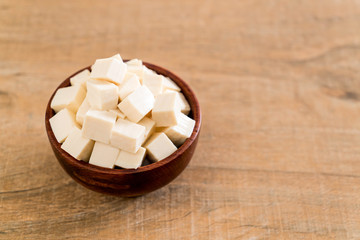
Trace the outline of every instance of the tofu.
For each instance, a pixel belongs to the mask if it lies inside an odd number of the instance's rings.
[[[106,168],[114,168],[114,165],[117,158],[119,154],[120,150],[110,145],[99,142],[95,142],[94,146],[89,162],[90,164]]]
[[[112,113],[106,111],[102,111],[94,110],[91,109],[86,113],[85,118],[83,123],[82,134],[83,137],[104,143],[109,144],[110,141],[111,131],[115,123],[116,119],[116,115]]]
[[[130,60],[125,63],[129,66],[141,66],[143,65],[142,60],[136,59],[132,59]]]
[[[163,85],[163,89],[165,90],[167,89],[179,92],[181,91],[180,87],[173,81],[168,77],[164,77]]]
[[[91,79],[87,81],[87,98],[91,107],[92,108],[98,110],[105,110],[114,109],[117,107],[118,101],[118,87],[114,84],[105,81],[93,79]]]
[[[141,87],[140,80],[139,82],[139,77],[134,73],[130,73],[130,72],[125,75],[124,83],[119,86],[118,94],[121,101],[125,99],[128,95],[135,91],[137,88]]]
[[[84,88],[79,85],[80,86],[71,86],[58,89],[54,96],[51,103],[51,107],[55,112],[59,112],[62,109],[67,108],[72,111],[76,112],[81,104],[86,95],[86,92]]]
[[[119,53],[115,55],[110,58],[114,58],[120,61],[121,62],[123,62],[123,60]]]
[[[152,111],[152,118],[156,123],[157,127],[164,127],[177,125],[177,121],[176,114],[180,112],[180,106],[178,102],[178,97],[177,92],[168,92],[170,93],[165,93],[157,96],[155,102],[154,107]]]
[[[154,133],[146,143],[144,146],[146,149],[150,160],[154,161],[155,162],[160,161],[169,156],[177,150],[177,148],[166,135],[167,134],[161,133]]]
[[[186,115],[188,115],[191,109],[189,104],[182,92],[177,92],[178,94],[178,101],[180,105],[181,111],[183,113]],[[175,92],[176,92],[176,91],[168,89],[167,88],[164,92],[164,93]]]
[[[90,108],[89,102],[88,101],[86,97],[85,98],[82,103],[78,109],[78,111],[76,113],[76,120],[78,124],[83,125],[83,123],[85,116],[87,112]]]
[[[125,151],[120,151],[120,152],[117,159],[115,163],[116,166],[127,169],[136,169],[140,167],[145,157],[146,149],[142,147],[140,147],[138,151],[136,153],[132,153]]]
[[[127,64],[127,71],[128,73],[132,73],[136,74],[139,78],[141,85],[142,83],[142,81],[145,69],[145,66],[141,65],[142,66],[136,65],[131,65]]]
[[[115,54],[115,56],[114,57],[103,59],[97,59],[92,67],[92,70],[90,76],[91,79],[100,79],[108,81],[118,85],[122,83],[127,70],[127,65],[118,59]]]
[[[164,132],[167,127],[156,127],[155,130],[155,132]]]
[[[138,122],[138,124],[144,126],[145,128],[145,136],[143,142],[143,143],[155,132],[155,128],[156,124],[153,120],[147,117],[144,117],[143,119]]]
[[[153,95],[149,89],[145,86],[141,86],[133,92],[126,97],[123,101],[122,100],[118,106],[118,107],[126,116],[129,120],[134,122],[136,123],[141,120],[144,116],[150,112],[154,106],[155,99]]]
[[[56,139],[60,143],[64,142],[65,140],[71,132],[74,126],[79,127],[81,127],[76,123],[75,118],[75,114],[67,109],[67,108],[61,110],[57,113],[51,118],[49,120],[51,127]]]
[[[139,149],[140,148],[144,138],[145,134],[145,127],[141,125],[122,119],[118,119],[116,123],[112,129],[111,134],[110,142],[112,146],[116,147],[122,150],[127,151],[132,153],[136,153]]]
[[[185,142],[186,139],[190,137],[193,131],[195,124],[195,120],[194,120],[182,113],[179,113],[177,116],[178,120],[178,124],[177,125],[165,128],[163,131],[175,145],[179,147],[181,145]]]
[[[164,77],[147,69],[144,72],[142,82],[143,85],[147,86],[154,96],[156,96],[162,93],[163,89],[163,85]]]
[[[86,87],[86,82],[90,77],[90,72],[87,68],[76,75],[70,78],[70,82],[72,86],[81,86]]]
[[[118,109],[110,109],[109,112],[115,114],[118,120],[119,119],[125,119],[125,117],[126,117],[124,113],[123,113]]]
[[[78,160],[82,160],[86,162],[88,162],[94,145],[94,141],[86,138],[82,137],[82,133],[80,129],[78,127],[74,126],[71,132],[64,142],[61,146],[61,148],[71,155],[73,157]]]

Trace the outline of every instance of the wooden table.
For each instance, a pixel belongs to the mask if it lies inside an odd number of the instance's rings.
[[[165,1],[68,1],[0,0],[0,239],[248,239],[360,239],[360,1],[349,1],[234,0],[222,1],[199,0]],[[170,69],[187,81],[196,92],[202,106],[203,122],[198,148],[188,168],[173,182],[160,190],[138,198],[117,198],[92,192],[75,183],[60,167],[52,152],[45,133],[44,122],[45,107],[51,93],[60,82],[76,70],[93,63],[96,58],[108,57],[118,52],[125,58],[139,58]]]

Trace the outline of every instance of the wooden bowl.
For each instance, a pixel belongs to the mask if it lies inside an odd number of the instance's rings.
[[[59,85],[52,95],[47,105],[45,117],[45,125],[49,141],[55,155],[63,169],[76,181],[82,185],[92,190],[102,193],[125,197],[132,197],[145,194],[160,188],[174,180],[185,168],[191,160],[197,144],[201,123],[201,113],[198,101],[194,93],[184,81],[171,72],[161,67],[149,63],[143,62],[144,65],[158,73],[171,78],[181,89],[191,107],[190,117],[194,119],[196,122],[192,135],[178,149],[178,150],[168,157],[158,162],[137,168],[139,169],[108,169],[92,165],[83,161],[78,161],[62,149],[60,143],[58,143],[52,131],[49,120],[55,113],[51,108],[50,104],[57,90],[64,87],[70,86],[70,78],[86,68],[90,70],[90,66],[80,70],[69,77]]]

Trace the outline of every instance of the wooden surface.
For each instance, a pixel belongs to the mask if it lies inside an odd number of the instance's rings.
[[[360,1],[314,0],[299,1],[285,0],[271,1],[267,0],[221,1],[200,0],[164,1],[66,1],[0,0],[0,239],[306,239],[360,239]],[[44,118],[46,104],[53,90],[67,76],[98,58],[110,56],[118,52],[125,58],[138,58],[168,68],[188,82],[196,92],[203,111],[203,124],[197,150],[188,168],[171,184],[157,191],[138,198],[118,198],[91,192],[73,181],[58,164],[52,152],[45,133]]]

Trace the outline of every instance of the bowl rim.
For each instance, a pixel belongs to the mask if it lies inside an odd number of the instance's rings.
[[[143,61],[143,65],[163,76],[168,77],[176,83],[181,89],[191,108],[192,117],[195,121],[195,125],[191,135],[176,151],[166,158],[160,161],[151,163],[151,164],[134,169],[112,169],[100,167],[81,160],[77,160],[61,148],[61,144],[57,141],[50,125],[49,119],[54,115],[53,111],[50,106],[53,98],[58,89],[64,87],[71,86],[69,79],[82,71],[87,69],[90,70],[92,65],[79,70],[65,79],[53,92],[47,104],[45,116],[45,124],[48,137],[50,143],[57,152],[62,158],[62,160],[78,168],[82,168],[87,170],[104,174],[118,175],[121,174],[131,174],[149,171],[163,166],[175,160],[179,156],[183,154],[193,143],[196,139],[199,133],[201,125],[202,117],[200,105],[193,91],[187,83],[175,74],[164,68],[154,64]],[[127,58],[124,62],[130,61]]]

